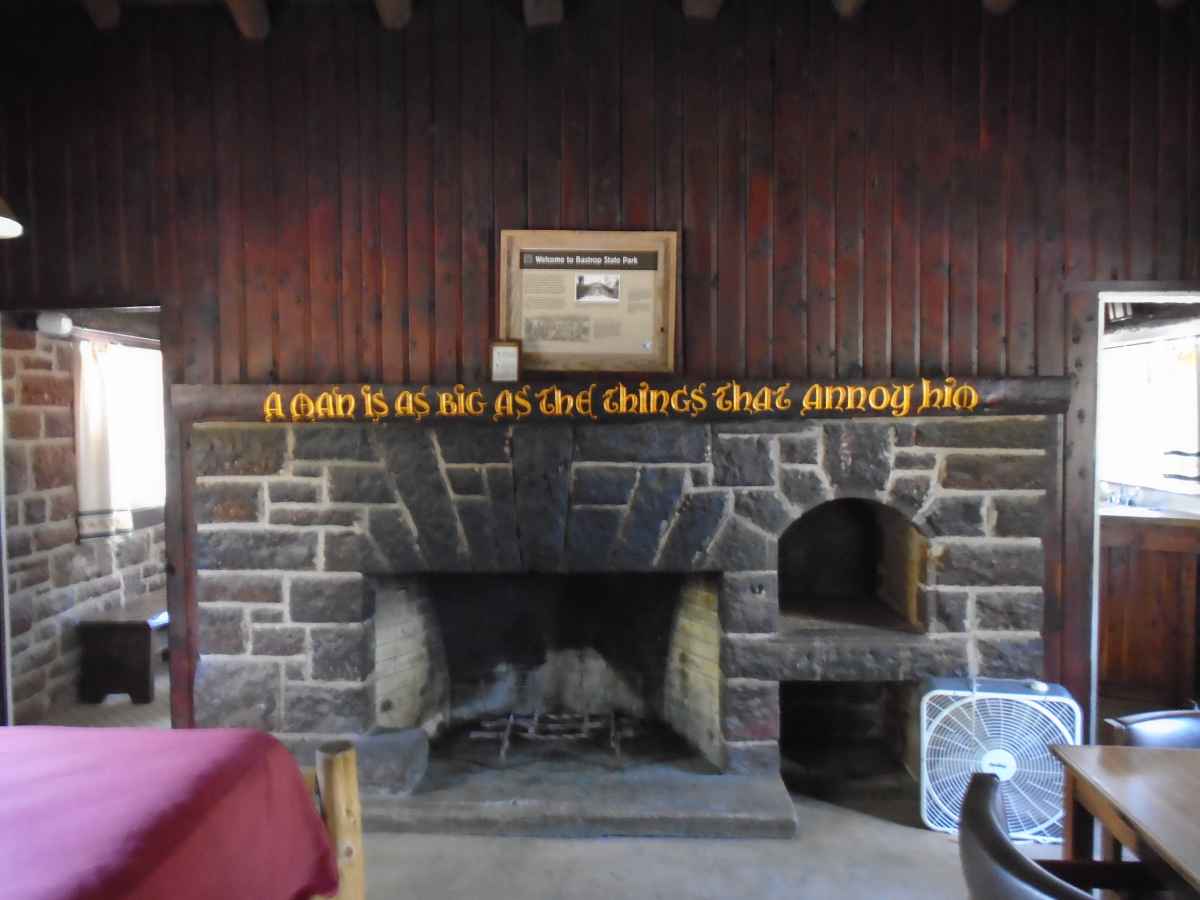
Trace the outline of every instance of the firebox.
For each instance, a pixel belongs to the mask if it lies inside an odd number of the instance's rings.
[[[461,747],[464,740],[484,741],[501,763],[521,742],[567,749],[572,743],[603,744],[616,755],[634,753],[643,741],[667,727],[716,767],[721,765],[719,658],[720,649],[716,578],[708,574],[562,575],[470,575],[432,575],[378,581],[375,591],[375,720],[380,727],[420,727],[436,738],[433,749]]]

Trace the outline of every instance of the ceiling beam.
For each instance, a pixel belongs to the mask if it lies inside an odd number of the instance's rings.
[[[385,29],[396,31],[401,30],[407,26],[412,17],[413,7],[412,0],[375,0],[375,4],[381,23]]]
[[[865,4],[865,0],[833,0],[833,5],[835,10],[838,15],[845,19],[853,18],[861,11]]]
[[[270,32],[270,19],[265,0],[224,0],[241,35],[247,40],[264,40]]]
[[[564,0],[523,0],[523,8],[525,21],[528,28],[535,28],[561,25],[564,18]]]
[[[723,4],[723,0],[683,0],[683,12],[686,19],[700,21],[710,21],[716,18]]]
[[[982,5],[987,12],[997,15],[1001,15],[1009,12],[1015,7],[1017,0],[983,0]]]
[[[82,0],[82,3],[97,29],[103,31],[115,29],[120,22],[120,11],[119,0]]]

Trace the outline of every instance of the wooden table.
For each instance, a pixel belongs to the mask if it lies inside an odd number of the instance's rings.
[[[1171,887],[1185,896],[1200,896],[1200,750],[1166,749],[1108,746],[1055,746],[1051,749],[1064,765],[1064,856],[1069,859],[1093,859],[1093,824],[1098,820],[1108,835],[1166,876],[1171,876]]]

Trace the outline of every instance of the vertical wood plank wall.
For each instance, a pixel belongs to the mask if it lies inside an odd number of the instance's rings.
[[[76,4],[56,8],[45,18],[0,19],[0,191],[29,227],[25,240],[0,242],[0,308],[91,302],[162,303],[171,381],[203,382],[480,380],[495,322],[495,236],[498,228],[620,226],[683,229],[679,345],[683,371],[696,377],[1070,374],[1079,347],[1066,291],[1087,281],[1200,279],[1200,3],[1164,12],[1148,0],[1025,2],[999,18],[964,0],[887,0],[843,21],[825,0],[727,0],[716,23],[686,23],[677,0],[578,0],[561,28],[528,31],[511,0],[440,0],[421,4],[403,32],[383,31],[370,5],[277,4],[265,43],[241,41],[223,8],[125,8],[119,29],[99,34]],[[1054,636],[1063,581],[1061,521],[1048,537],[1048,672],[1079,683]],[[1075,477],[1089,451],[1060,457],[1059,477]],[[1059,447],[1071,450],[1067,423]]]

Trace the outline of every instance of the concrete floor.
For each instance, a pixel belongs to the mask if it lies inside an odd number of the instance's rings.
[[[954,838],[809,798],[793,797],[800,826],[799,836],[790,840],[620,839],[581,839],[500,838],[438,835],[367,834],[365,841],[369,900],[552,900],[679,900],[683,898],[788,898],[872,898],[933,900],[965,897]]]

